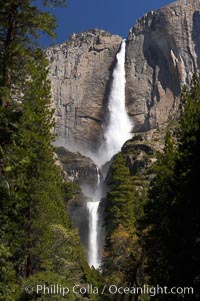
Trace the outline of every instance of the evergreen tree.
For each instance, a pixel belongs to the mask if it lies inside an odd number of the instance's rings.
[[[34,1],[28,0],[6,0],[1,2],[0,13],[0,44],[1,48],[0,55],[0,62],[1,66],[0,73],[0,97],[1,105],[7,106],[15,89],[15,94],[19,92],[17,84],[21,81],[24,74],[23,67],[25,62],[24,57],[32,55],[32,51],[37,44],[36,42],[40,32],[44,32],[51,36],[54,36],[54,30],[56,26],[55,19],[49,12],[44,12],[34,5]],[[46,5],[51,5],[56,6],[65,4],[65,0],[47,0],[42,2]],[[11,95],[11,88],[13,89]]]
[[[110,180],[108,184],[109,188],[109,192],[107,194],[105,202],[106,240],[103,257],[103,274],[107,283],[115,283],[116,285],[127,286],[131,286],[136,285],[138,278],[138,272],[141,265],[141,248],[139,242],[137,233],[135,212],[137,211],[136,198],[136,190],[134,189],[133,182],[129,169],[125,164],[125,161],[122,154],[120,153],[116,155],[110,171]],[[121,300],[122,296],[118,295],[113,296],[111,295],[106,295],[106,300]],[[124,296],[125,300],[132,300],[132,297],[134,297],[136,301],[138,296],[128,297]]]
[[[184,295],[184,300],[198,300],[200,295],[199,291],[200,267],[200,225],[199,218],[200,212],[199,208],[198,193],[198,177],[200,170],[200,162],[199,158],[200,148],[200,84],[196,75],[194,75],[190,90],[184,89],[182,99],[181,114],[177,138],[177,149],[172,148],[170,143],[166,143],[164,153],[158,163],[157,172],[150,191],[148,204],[145,211],[147,224],[146,251],[148,255],[149,272],[153,282],[172,287],[194,287],[194,294]],[[172,295],[160,295],[157,300],[172,300]],[[173,296],[174,300],[183,300],[182,294]]]
[[[149,272],[153,280],[157,279],[159,284],[160,284],[161,278],[165,280],[165,285],[169,278],[168,272],[169,274],[170,267],[166,268],[169,263],[163,258],[161,261],[161,257],[166,251],[166,246],[169,242],[169,228],[170,218],[168,215],[168,211],[172,209],[173,200],[175,196],[176,192],[174,176],[174,170],[176,153],[174,144],[170,133],[167,133],[166,138],[164,152],[159,156],[158,161],[154,169],[156,176],[152,182],[149,191],[149,199],[145,207],[145,213],[144,220],[148,218],[148,226],[145,232],[146,238],[145,237],[146,244],[146,250],[149,254],[148,259],[149,268]]]
[[[50,86],[47,79],[48,65],[43,53],[35,44],[38,31],[45,31],[52,36],[54,25],[54,18],[47,13],[43,13],[36,7],[32,6],[32,1],[24,0],[4,1],[0,8],[0,58],[1,62],[0,73],[0,98],[1,102],[0,115],[0,137],[1,141],[0,152],[0,249],[1,256],[0,300],[4,301],[25,300],[60,300],[61,296],[44,296],[28,295],[22,291],[25,284],[36,284],[40,281],[50,285],[56,283],[71,287],[74,282],[83,282],[85,278],[85,266],[84,251],[80,243],[77,231],[71,225],[66,210],[64,186],[61,169],[55,165],[54,150],[52,143],[53,112],[50,108]],[[63,1],[43,1],[47,4],[58,4]],[[76,297],[70,296],[71,301]]]
[[[107,230],[108,232],[117,228],[120,224],[126,228],[130,228],[134,224],[135,220],[134,213],[134,196],[133,184],[128,167],[126,167],[124,159],[120,152],[115,158],[110,170],[110,175],[111,179],[108,184],[109,188],[109,191],[106,198],[106,210]]]

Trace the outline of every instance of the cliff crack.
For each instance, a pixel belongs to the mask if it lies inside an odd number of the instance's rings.
[[[81,118],[88,119],[92,120],[100,124],[101,124],[101,120],[98,119],[94,117],[87,115],[81,115],[77,116],[77,118]]]

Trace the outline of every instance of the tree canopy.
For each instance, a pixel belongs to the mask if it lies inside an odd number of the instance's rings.
[[[40,30],[54,36],[55,20],[49,13],[40,11],[38,7],[34,5],[34,1],[22,0],[15,1],[9,0],[2,3],[0,9],[0,96],[1,103],[0,114],[0,239],[1,270],[0,283],[0,301],[29,300],[61,300],[62,296],[40,296],[35,294],[29,295],[24,292],[24,286],[30,284],[35,285],[41,281],[50,284],[56,283],[71,287],[74,281],[78,282],[85,282],[85,254],[77,232],[70,223],[66,208],[67,191],[64,185],[63,176],[61,168],[55,164],[54,148],[52,144],[54,137],[52,133],[54,123],[51,105],[50,85],[47,78],[48,70],[48,63],[43,52],[37,44]],[[61,1],[44,1],[46,5],[54,5],[61,4]],[[70,296],[72,301],[76,297]]]
[[[148,225],[148,234],[146,237],[146,251],[148,255],[148,261],[149,271],[152,281],[161,285],[167,285],[170,287],[192,287],[194,290],[194,294],[184,296],[184,300],[199,300],[200,258],[200,247],[199,243],[200,235],[200,224],[199,219],[200,213],[198,196],[199,186],[198,176],[200,171],[200,83],[196,73],[192,81],[190,89],[183,89],[181,108],[181,114],[178,128],[174,136],[176,143],[174,143],[171,135],[167,134],[165,149],[157,164],[157,171],[149,192],[149,199],[145,209],[145,213],[146,225]],[[158,296],[158,300],[172,300],[169,295]],[[176,296],[177,300],[182,296]]]

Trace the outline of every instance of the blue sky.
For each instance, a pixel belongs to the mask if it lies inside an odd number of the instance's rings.
[[[57,32],[57,39],[53,41],[43,36],[41,43],[43,47],[49,46],[52,44],[58,44],[66,41],[73,32],[78,33],[89,29],[96,28],[107,30],[114,34],[118,34],[125,38],[127,37],[129,29],[135,24],[136,20],[146,13],[151,10],[155,10],[174,1],[170,0],[68,0],[67,8],[57,8],[50,11],[56,16],[58,25]]]

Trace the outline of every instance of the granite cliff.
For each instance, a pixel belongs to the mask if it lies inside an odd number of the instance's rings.
[[[57,159],[58,159],[62,168],[65,173],[64,176],[64,180],[67,182],[72,182],[76,183],[80,185],[86,185],[95,186],[98,181],[98,172],[99,172],[94,162],[89,158],[84,156],[79,153],[74,153],[69,151],[63,147],[60,147],[56,148]]]
[[[200,69],[200,43],[199,39],[200,33],[200,2],[193,0],[180,0],[160,9],[149,13],[137,21],[136,25],[130,29],[127,40],[126,55],[126,101],[128,112],[134,122],[133,132],[143,134],[147,140],[151,140],[156,131],[165,128],[169,121],[177,116],[182,86],[189,83],[193,73]],[[55,107],[56,126],[55,130],[58,135],[58,140],[64,140],[70,150],[96,150],[102,137],[102,130],[107,114],[108,95],[112,79],[112,71],[115,64],[115,56],[119,49],[122,40],[120,36],[114,35],[102,30],[91,30],[85,33],[73,34],[67,42],[48,49],[46,53],[50,63],[50,73],[49,78],[51,82],[53,103]]]
[[[126,67],[127,77],[127,82],[126,89],[128,110],[130,115],[134,118],[134,132],[143,132],[160,127],[165,126],[169,120],[175,117],[178,109],[181,91],[182,86],[190,83],[192,74],[200,68],[200,44],[199,40],[200,30],[200,2],[193,0],[184,1],[180,0],[160,9],[157,11],[152,11],[137,21],[136,25],[130,30],[127,41]]]
[[[81,150],[96,149],[102,132],[101,127],[105,116],[106,106],[106,100],[108,95],[113,65],[122,40],[120,36],[114,35],[102,30],[95,29],[84,33],[77,34],[73,34],[67,42],[60,45],[49,48],[46,52],[48,58],[50,62],[50,71],[49,78],[51,83],[53,103],[55,107],[56,128],[55,129],[59,139],[64,140],[64,145],[67,141],[68,148],[74,150]]]

